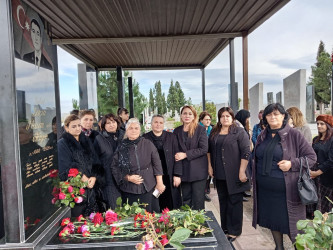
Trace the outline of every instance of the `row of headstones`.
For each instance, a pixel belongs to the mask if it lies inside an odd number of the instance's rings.
[[[275,102],[280,103],[286,108],[288,108],[293,106],[299,108],[303,114],[306,118],[307,122],[312,123],[315,119],[315,111],[314,90],[313,86],[306,86],[306,69],[300,69],[283,80],[283,92],[279,91],[276,95],[276,98]],[[265,108],[263,100],[263,82],[258,83],[249,89],[249,106],[251,114],[250,120],[250,124],[254,124],[258,123],[257,115],[259,111]],[[221,107],[226,106],[231,106],[234,110],[238,110],[238,88],[238,83],[234,83],[229,85],[229,104],[223,103],[215,105],[217,112]],[[274,103],[274,96],[273,92],[267,92],[267,105],[273,103]]]

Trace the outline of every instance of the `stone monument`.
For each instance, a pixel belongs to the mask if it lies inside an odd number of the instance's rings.
[[[249,93],[250,111],[251,115],[250,120],[250,128],[252,129],[254,125],[258,123],[259,122],[257,116],[260,110],[263,109],[263,83],[261,82],[259,83],[258,83],[251,88],[250,87]]]
[[[274,103],[273,94],[273,92],[268,92],[267,95],[267,105]]]
[[[276,103],[279,103],[283,105],[282,100],[282,92],[281,91],[277,93],[276,96]]]
[[[315,121],[315,105],[314,94],[314,86],[310,85],[308,86],[306,86],[306,119],[308,123],[314,123]]]
[[[284,106],[286,109],[293,106],[298,107],[305,116],[306,112],[306,70],[304,69],[300,69],[294,73],[283,80],[283,88],[284,102]]]

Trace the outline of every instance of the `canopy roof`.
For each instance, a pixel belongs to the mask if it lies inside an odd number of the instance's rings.
[[[50,23],[49,30],[53,43],[58,45],[92,67],[102,70],[121,66],[128,69],[197,68],[205,67],[227,46],[230,38],[240,37],[244,34],[249,34],[286,4],[290,0],[70,0],[42,0],[25,0],[28,4]]]

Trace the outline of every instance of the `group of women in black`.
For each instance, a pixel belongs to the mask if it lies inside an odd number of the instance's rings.
[[[135,117],[126,121],[126,113],[116,116],[109,114],[102,118],[100,133],[92,130],[93,112],[81,111],[80,116],[72,115],[66,118],[64,125],[66,132],[58,143],[60,179],[65,180],[70,168],[78,168],[83,175],[82,180],[88,183],[87,188],[90,192],[83,203],[73,209],[73,213],[87,213],[96,208],[94,200],[103,199],[107,208],[114,208],[116,199],[121,196],[124,202],[131,203],[138,200],[146,205],[146,210],[158,212],[165,208],[174,209],[186,204],[195,209],[204,209],[207,174],[214,178],[220,204],[221,226],[231,241],[241,234],[243,217],[243,192],[250,189],[250,177],[247,170],[248,162],[252,160],[252,177],[254,204],[253,226],[260,225],[271,229],[278,250],[283,248],[282,234],[288,234],[294,242],[297,233],[296,222],[305,217],[305,206],[303,206],[297,193],[297,181],[300,168],[300,159],[307,157],[311,168],[317,161],[316,168],[310,173],[313,178],[321,177],[320,194],[332,196],[331,177],[333,159],[331,146],[333,117],[324,115],[317,118],[319,136],[314,139],[313,149],[299,131],[290,127],[288,123],[288,114],[281,104],[269,104],[262,113],[264,128],[258,136],[251,159],[251,142],[247,130],[236,124],[235,114],[231,108],[225,106],[219,110],[217,122],[207,139],[207,128],[198,124],[197,111],[191,106],[184,106],[181,110],[181,120],[183,124],[175,129],[173,133],[164,131],[164,117],[159,115],[153,116],[151,123],[152,131],[141,136],[140,122]],[[329,204],[324,202],[319,206],[330,208]]]

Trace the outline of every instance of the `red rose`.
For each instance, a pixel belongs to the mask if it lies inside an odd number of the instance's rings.
[[[82,188],[81,187],[79,191],[82,196],[85,192],[86,191]]]
[[[71,197],[74,198],[76,196],[73,194],[71,194]]]
[[[84,237],[89,237],[90,236],[90,232],[89,231],[85,231],[82,235]]]
[[[61,226],[64,226],[68,224],[69,222],[70,224],[70,218],[64,218],[62,221]]]
[[[168,244],[168,239],[163,239],[159,241],[161,242],[160,243],[164,246],[167,244]]]
[[[59,200],[62,200],[66,198],[66,195],[63,193],[59,193],[59,198],[58,196]]]
[[[83,219],[84,219],[83,215],[82,214],[77,218],[77,222],[78,220],[79,222]]]
[[[71,186],[70,185],[67,189],[69,193],[72,193],[73,191],[73,187]]]
[[[51,171],[50,169],[49,176],[51,178],[56,178],[58,175],[58,170],[54,169],[52,169]]]
[[[76,177],[78,174],[80,172],[76,169],[74,168],[72,168],[69,170],[68,177]]]
[[[111,231],[111,235],[114,235],[115,230],[116,232],[116,227],[112,227]]]
[[[100,225],[103,221],[104,219],[101,213],[96,213],[92,221],[95,225],[99,224]]]

